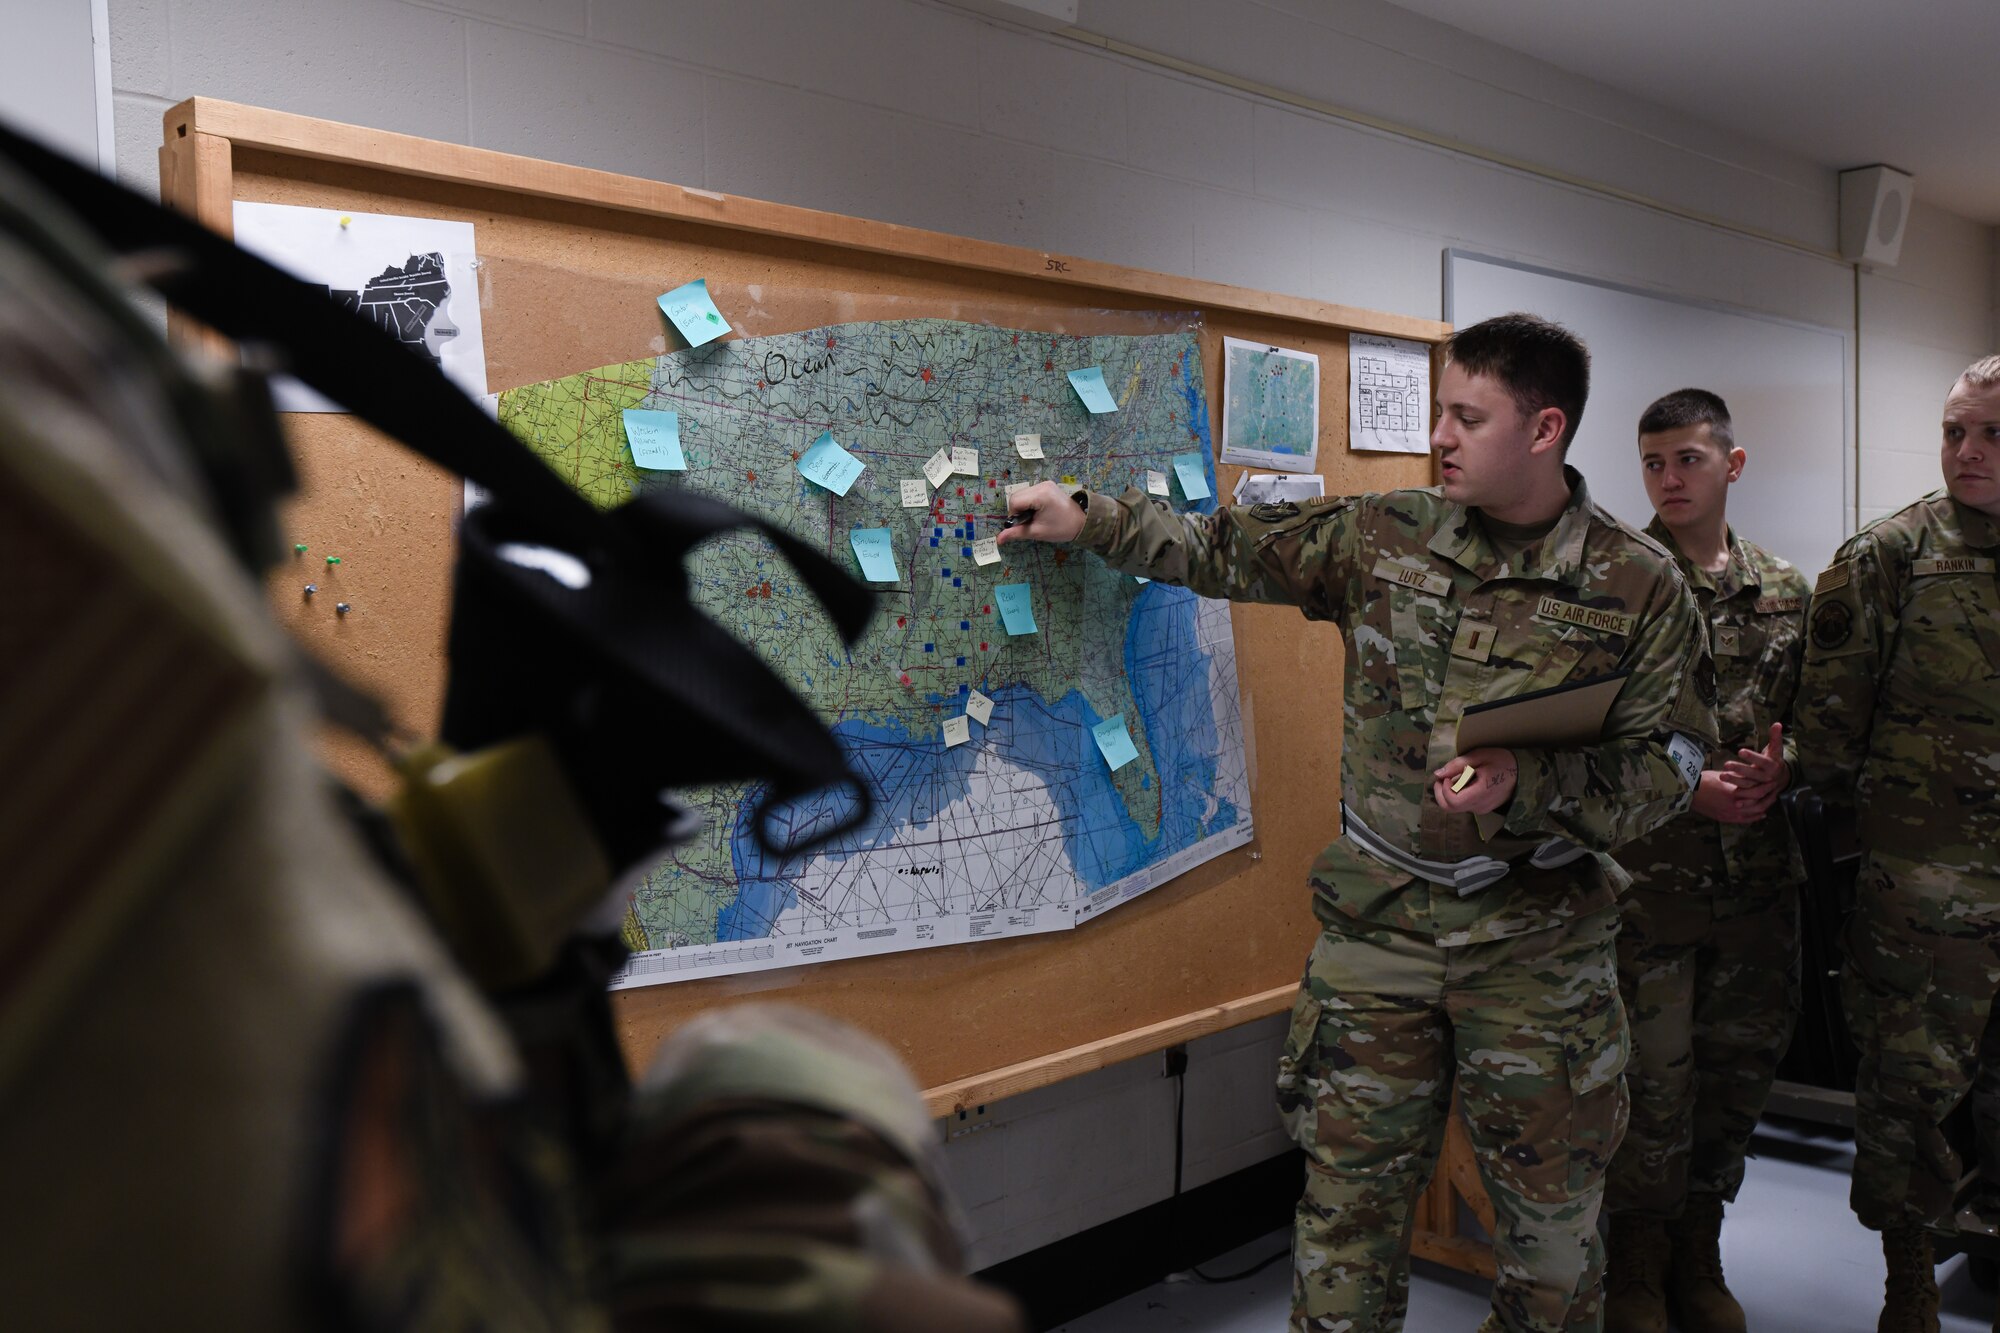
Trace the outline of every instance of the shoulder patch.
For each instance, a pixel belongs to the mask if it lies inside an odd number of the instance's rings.
[[[1844,647],[1852,639],[1855,627],[1853,614],[1845,601],[1826,601],[1814,605],[1809,632],[1813,646],[1825,652]]]
[[[1821,573],[1814,586],[1814,595],[1819,595],[1845,587],[1850,581],[1850,561],[1841,559]]]

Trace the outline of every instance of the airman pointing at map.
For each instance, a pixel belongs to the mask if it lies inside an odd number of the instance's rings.
[[[1696,604],[1665,550],[1592,504],[1582,477],[1562,461],[1587,399],[1588,352],[1567,330],[1527,315],[1509,315],[1462,330],[1447,343],[1433,441],[1442,487],[1179,515],[1135,488],[1116,498],[1041,483],[1011,497],[1019,522],[1000,538],[1074,543],[1120,569],[1220,598],[1286,604],[1339,626],[1345,645],[1342,832],[1311,867],[1314,910],[1324,929],[1307,964],[1279,1071],[1279,1106],[1309,1157],[1308,1182],[1295,1217],[1293,1328],[1398,1329],[1407,1305],[1409,1212],[1434,1167],[1454,1086],[1499,1221],[1491,1329],[1551,1331],[1596,1321],[1603,1262],[1596,1229],[1605,1167],[1625,1128],[1626,1023],[1615,985],[1616,895],[1626,879],[1605,853],[1687,808],[1705,747],[1715,744],[1714,675]],[[1468,706],[1628,672],[1593,747],[1456,749],[1460,720]]]

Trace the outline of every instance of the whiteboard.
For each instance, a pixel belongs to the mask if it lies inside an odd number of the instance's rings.
[[[1727,514],[1736,532],[1796,564],[1812,580],[1853,529],[1852,349],[1848,332],[1619,286],[1458,250],[1445,251],[1444,316],[1458,328],[1516,310],[1556,321],[1583,338],[1591,353],[1592,380],[1588,403],[1568,460],[1585,475],[1594,501],[1640,529],[1653,519],[1637,459],[1637,422],[1643,409],[1662,394],[1687,386],[1719,393],[1730,408],[1736,440],[1749,456],[1743,475],[1730,491]]]

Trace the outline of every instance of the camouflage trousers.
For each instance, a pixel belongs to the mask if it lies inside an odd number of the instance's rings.
[[[1619,984],[1631,1027],[1632,1058],[1625,1074],[1632,1107],[1629,1129],[1609,1171],[1605,1208],[1666,1219],[1678,1217],[1688,1193],[1711,1193],[1732,1201],[1741,1185],[1746,1151],[1792,1033],[1799,1005],[1797,888],[1787,883],[1781,895],[1747,911],[1723,894],[1631,890],[1621,902],[1622,927],[1617,943]]]
[[[2000,881],[1871,853],[1858,879],[1856,908],[1846,931],[1842,997],[1847,1021],[1860,1055],[1856,1081],[1856,1158],[1850,1201],[1861,1223],[1874,1230],[1949,1219],[1963,1164],[1943,1131],[1944,1121],[1969,1094],[1974,1103],[1983,1176],[2000,1174],[2000,1023],[1995,1023],[1995,994],[2000,991]]]
[[[1292,1329],[1305,1333],[1370,1333],[1401,1328],[1407,1306],[1412,1208],[1436,1166],[1456,1086],[1483,1183],[1496,1210],[1496,1276],[1490,1325],[1517,1333],[1600,1328],[1602,1249],[1597,1230],[1604,1172],[1624,1128],[1627,1110],[1622,1074],[1627,1056],[1626,1023],[1615,980],[1616,910],[1610,908],[1563,927],[1450,949],[1396,929],[1343,921],[1324,930],[1309,959],[1280,1064],[1277,1099],[1288,1129],[1308,1154],[1306,1186],[1295,1216]]]

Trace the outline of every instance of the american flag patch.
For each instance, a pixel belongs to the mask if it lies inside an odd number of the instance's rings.
[[[265,676],[191,621],[160,587],[140,580],[120,556],[14,477],[0,480],[0,559],[15,577],[0,619],[0,772],[7,774],[8,796],[0,812],[0,1077],[24,1051],[103,944],[112,939],[195,819],[211,808]]]

